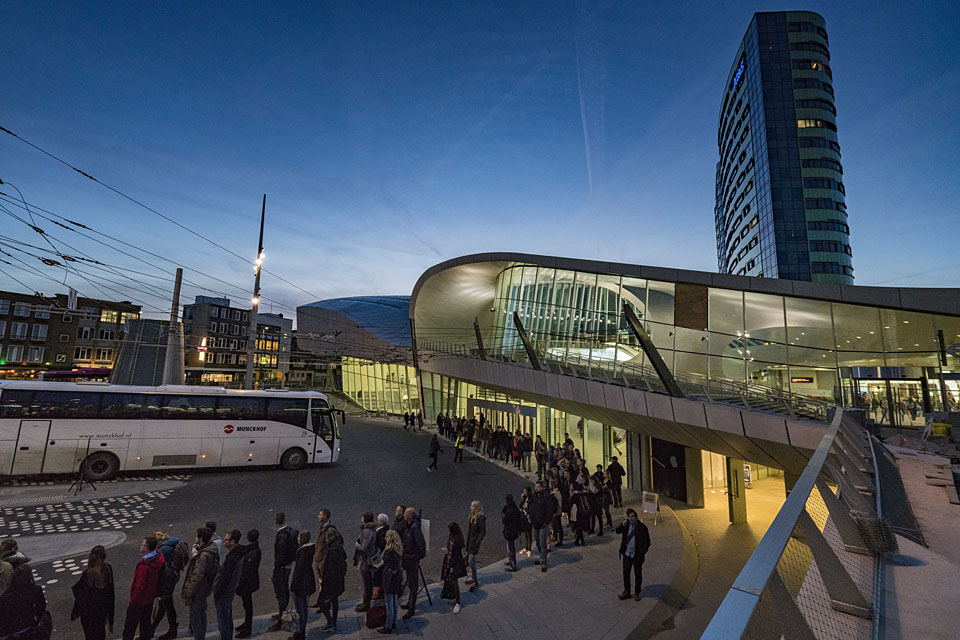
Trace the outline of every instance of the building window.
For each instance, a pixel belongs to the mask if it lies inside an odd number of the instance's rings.
[[[111,362],[113,358],[113,348],[98,348],[96,361],[103,363]]]
[[[60,343],[68,343],[70,340],[70,335],[65,333],[60,333],[58,339]]]
[[[25,317],[29,317],[30,313],[30,305],[26,303],[22,302],[14,302],[13,314],[14,316]]]
[[[225,362],[225,354],[221,352],[222,353],[217,353],[216,358],[216,363],[219,364],[224,364]]]
[[[190,334],[192,331],[192,324],[190,323],[185,323],[184,326],[184,330],[186,334]]]
[[[45,341],[47,337],[48,326],[44,324],[33,324],[31,332],[31,340],[36,341]]]
[[[121,323],[125,323],[129,320],[135,320],[139,318],[139,313],[132,312],[126,313],[121,313],[120,318]]]
[[[82,361],[86,361],[90,359],[90,351],[91,351],[89,347],[76,347],[75,350],[74,360]]]
[[[77,338],[81,340],[88,340],[92,339],[93,335],[93,327],[78,327]]]
[[[808,224],[808,230],[819,231],[836,231],[849,234],[849,227],[845,222],[839,221],[810,221]]]
[[[241,310],[236,309],[232,311],[232,316],[233,320],[237,321],[241,320]]]
[[[215,341],[215,347],[221,349],[226,348],[226,344],[227,344],[226,338],[221,337],[217,337]]]
[[[97,318],[97,309],[92,307],[81,307],[81,319],[87,319],[92,320]]]
[[[234,335],[239,335],[240,333],[241,326],[238,324],[236,324],[231,326],[231,334]]]
[[[1,339],[4,335],[6,330],[6,321],[4,320],[0,320],[0,337]]]
[[[66,324],[70,324],[73,320],[73,316],[70,314],[64,313],[62,316],[62,322]]]
[[[836,109],[834,105],[827,100],[821,99],[806,99],[804,100],[797,100],[795,105],[799,108],[814,108],[827,110],[836,116]]]
[[[842,165],[837,161],[830,158],[819,158],[817,159],[802,159],[801,164],[802,168],[809,168],[830,169],[842,174],[843,172]]]
[[[107,309],[102,309],[100,315],[100,321],[110,323],[116,323],[119,317],[119,312]]]
[[[248,312],[244,312],[246,311],[242,312],[242,316],[241,320],[244,322],[247,322],[248,320]]]
[[[0,315],[6,315],[9,311],[10,304],[9,300],[0,299]]]
[[[218,318],[219,316],[219,308],[217,307],[211,307],[210,309],[209,316],[212,318]]]
[[[9,338],[19,340],[25,339],[27,334],[27,323],[19,322],[12,322],[11,326]]]
[[[791,50],[796,51],[811,51],[819,53],[825,56],[830,61],[830,56],[828,48],[820,43],[812,42],[793,42],[790,46]]]
[[[228,327],[227,323],[219,323],[219,333],[227,333],[228,331]]]
[[[49,319],[51,306],[37,306],[35,312],[34,317],[38,319]]]
[[[247,361],[247,354],[245,353],[242,353],[238,354],[238,364],[242,365],[246,365]]]
[[[183,314],[183,320],[192,319],[192,307],[184,307]]]
[[[98,335],[100,340],[113,340],[115,339],[114,335],[114,331],[110,329],[100,329]]]
[[[208,330],[211,332],[216,332],[217,330],[218,325],[216,321],[210,321],[208,324]]]
[[[828,42],[828,36],[826,30],[818,25],[807,22],[793,22],[788,24],[788,32],[799,32],[816,33],[821,36],[824,40]]]
[[[41,347],[33,346],[28,348],[27,353],[27,362],[30,363],[35,364],[43,362],[44,358],[43,359],[45,348]]]
[[[798,128],[824,128],[833,131],[837,131],[836,125],[827,121],[819,119],[798,119],[797,124]]]
[[[238,340],[232,338],[229,342],[229,349],[236,351],[238,347]]]
[[[18,363],[22,360],[23,354],[23,345],[12,345],[12,344],[7,347],[6,361],[9,363]]]
[[[55,361],[58,363],[65,363],[67,360],[67,354],[61,353],[55,355]]]

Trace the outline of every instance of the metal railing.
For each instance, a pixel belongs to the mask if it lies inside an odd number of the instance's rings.
[[[869,434],[841,410],[837,411],[818,448],[702,635],[700,640],[732,640],[740,638],[793,638],[823,640],[854,640],[872,638],[877,622],[877,568],[884,554],[897,548],[892,528],[876,513],[877,480],[870,460],[873,454]]]
[[[694,399],[737,406],[751,410],[770,412],[788,416],[826,422],[832,409],[830,405],[804,396],[752,383],[695,374],[672,372],[685,396]],[[535,348],[541,368],[554,373],[639,389],[656,393],[668,393],[653,367],[632,362],[587,358],[577,354],[552,348],[548,342],[537,341]],[[527,367],[531,366],[527,352],[521,348],[509,348],[485,345],[484,355],[477,346],[419,337],[416,342],[419,353],[433,352],[472,358],[492,360],[508,364]]]

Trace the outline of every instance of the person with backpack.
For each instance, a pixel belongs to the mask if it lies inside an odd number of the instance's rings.
[[[138,626],[140,631],[140,639],[145,640],[152,640],[153,632],[151,614],[154,601],[157,596],[159,579],[163,570],[164,556],[157,551],[158,544],[157,537],[149,536],[141,540],[139,551],[142,555],[136,567],[133,578],[128,606],[125,617],[122,640],[133,640]]]
[[[276,512],[275,517],[275,523],[278,528],[275,536],[274,555],[274,567],[272,575],[272,582],[278,605],[278,613],[273,616],[275,623],[267,630],[272,631],[278,631],[282,629],[282,617],[289,604],[290,598],[289,583],[298,548],[298,532],[286,524],[284,512]]]
[[[233,640],[234,627],[233,622],[233,603],[240,580],[243,557],[247,549],[240,544],[242,539],[240,530],[234,529],[225,534],[222,544],[222,551],[226,554],[213,586],[213,598],[218,624],[218,628],[221,640]]]
[[[113,634],[115,606],[115,591],[112,567],[106,560],[106,551],[102,545],[96,545],[90,551],[86,568],[72,589],[75,600],[70,620],[80,618],[85,640],[106,640],[105,626]]]
[[[189,560],[189,550],[186,544],[177,538],[162,532],[157,532],[156,536],[160,542],[158,548],[165,560],[158,586],[158,607],[152,623],[153,628],[157,629],[166,616],[168,623],[168,630],[165,634],[158,636],[158,640],[169,640],[177,637],[178,629],[178,619],[174,601],[174,591],[179,580],[181,571]]]
[[[248,544],[246,545],[240,572],[240,578],[236,594],[240,596],[244,611],[244,622],[236,630],[236,638],[248,638],[252,633],[253,609],[252,594],[259,590],[260,583],[259,574],[259,567],[263,556],[259,544],[259,531],[255,529],[250,529],[246,536]]]
[[[191,558],[186,568],[181,594],[183,599],[189,608],[189,618],[194,640],[204,640],[207,626],[207,598],[211,594],[215,580],[220,568],[220,560],[217,545],[212,541],[213,531],[206,527],[197,528],[196,537],[197,553]]]
[[[295,557],[295,566],[293,570],[290,587],[293,594],[295,607],[298,615],[298,630],[288,640],[305,640],[308,619],[309,597],[316,592],[316,580],[313,570],[313,560],[315,552],[315,545],[310,544],[310,531],[303,531],[298,534],[298,547]]]
[[[419,570],[420,562],[426,557],[426,546],[419,519],[414,508],[408,507],[404,514],[406,525],[403,535],[402,545],[403,549],[402,563],[406,576],[406,583],[409,588],[409,599],[401,608],[407,609],[402,619],[409,619],[415,615],[416,603],[419,587]]]
[[[355,543],[354,564],[360,572],[363,587],[362,600],[355,608],[357,613],[367,611],[372,597],[373,587],[373,573],[375,568],[375,562],[380,554],[376,546],[376,526],[374,522],[374,514],[370,512],[364,512],[361,517],[361,525],[359,534]]]

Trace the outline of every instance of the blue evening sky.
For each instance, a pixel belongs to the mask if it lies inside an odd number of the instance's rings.
[[[478,251],[517,251],[716,271],[713,217],[717,111],[729,66],[754,10],[810,9],[826,17],[830,41],[857,284],[959,286],[960,154],[960,3],[783,2],[571,2],[49,3],[5,1],[0,42],[1,125],[220,244],[253,258],[261,198],[267,192],[266,267],[310,293],[263,275],[263,295],[291,306],[335,296],[408,293],[426,267],[449,258]],[[21,188],[25,200],[202,271],[186,278],[243,303],[253,282],[251,267],[0,132],[0,179]],[[99,261],[154,274],[161,271],[43,221],[49,233]],[[158,310],[170,304],[109,272],[110,286]],[[47,294],[65,290],[57,283],[2,263],[2,271]],[[46,246],[32,230],[2,214],[0,235]],[[65,271],[16,254],[61,283]],[[86,295],[104,296],[72,273],[65,280]],[[0,273],[0,289],[24,289]],[[243,287],[233,290],[205,276],[209,274]],[[170,283],[133,275],[164,290]]]

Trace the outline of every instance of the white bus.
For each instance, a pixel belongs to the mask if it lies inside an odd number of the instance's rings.
[[[311,463],[331,463],[337,461],[340,451],[339,413],[342,422],[344,413],[331,407],[326,396],[318,392],[228,390],[220,387],[184,386],[141,387],[87,382],[54,382],[0,381],[0,475],[58,474],[83,472],[88,480],[107,480],[121,471],[279,465],[286,469],[299,469]]]

